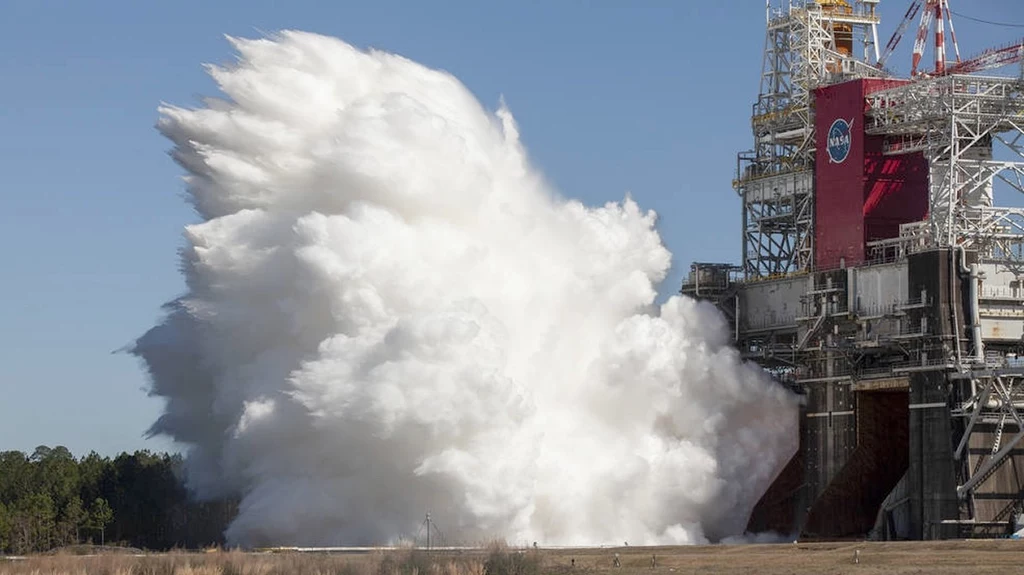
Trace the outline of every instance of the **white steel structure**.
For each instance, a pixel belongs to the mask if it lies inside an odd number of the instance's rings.
[[[998,473],[1024,439],[1024,367],[1015,360],[1024,330],[1024,208],[992,206],[995,182],[1002,182],[1008,190],[1024,193],[1024,80],[1016,78],[951,75],[917,81],[868,96],[867,132],[885,136],[884,154],[894,155],[922,152],[929,161],[929,219],[901,226],[900,237],[873,243],[869,249],[902,257],[917,252],[946,247],[955,254],[971,285],[964,312],[965,331],[972,334],[969,345],[961,345],[958,336],[947,351],[953,393],[948,404],[951,416],[964,422],[954,450],[959,517],[945,520],[962,534],[1008,522],[1024,511],[1024,499],[1007,499],[1006,494],[1020,492],[1021,486],[1013,482],[1014,473]]]
[[[815,137],[812,92],[815,88],[849,79],[882,76],[882,72],[872,64],[878,61],[876,1],[817,0],[813,2],[790,2],[782,8],[768,8],[766,41],[759,97],[753,109],[752,125],[754,138],[754,150],[739,154],[735,188],[743,201],[743,269],[747,279],[769,277],[810,270],[812,263],[814,227],[814,185]],[[855,40],[863,46],[863,56],[859,58],[852,53]]]
[[[717,303],[732,324],[737,348],[803,396],[799,451],[758,506],[750,530],[798,530],[802,537],[848,537],[868,534],[917,539],[996,535],[1024,525],[1024,249],[1024,208],[995,206],[995,191],[1024,192],[1024,74],[1002,77],[967,75],[1024,60],[1024,44],[992,49],[962,61],[950,18],[950,0],[913,0],[891,40],[879,51],[875,0],[789,0],[781,7],[769,5],[760,92],[752,114],[753,150],[739,154],[734,186],[743,203],[743,265],[695,263],[681,292]],[[815,110],[831,122],[830,96],[845,88],[818,89],[867,78],[881,78],[842,103],[856,118],[863,157],[870,137],[871,168],[837,173],[838,160],[817,147]],[[897,79],[884,67],[905,32],[920,14],[909,78]],[[868,195],[893,207],[885,227],[867,228]],[[934,37],[935,67],[924,71],[926,43]],[[956,61],[946,61],[945,34],[950,34]],[[850,220],[830,216],[857,209]]]
[[[977,250],[983,259],[1016,266],[1023,263],[1021,250],[1024,231],[1024,209],[993,206],[993,184],[997,180],[1024,194],[1024,82],[1019,78],[1007,78],[952,75],[916,82],[868,95],[868,133],[886,136],[885,154],[893,155],[923,152],[929,161],[929,219],[925,223],[904,225],[899,238],[875,243],[875,250],[894,245],[910,251],[940,247],[952,247]],[[993,145],[997,151],[1009,159],[994,160]]]

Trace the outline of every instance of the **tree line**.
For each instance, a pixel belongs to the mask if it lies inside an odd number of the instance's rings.
[[[0,452],[0,552],[20,554],[45,551],[82,543],[122,545],[146,549],[197,548],[223,543],[223,530],[237,512],[237,500],[199,502],[190,497],[182,481],[183,460],[179,454],[152,453],[147,450],[121,454],[111,459],[93,452],[77,460],[67,448],[40,446],[31,454],[15,451]]]

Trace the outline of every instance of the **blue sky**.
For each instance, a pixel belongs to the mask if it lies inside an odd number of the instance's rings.
[[[216,92],[200,63],[226,61],[234,57],[222,34],[250,36],[290,27],[337,36],[358,46],[386,49],[455,74],[491,109],[503,95],[516,117],[533,161],[562,193],[592,204],[621,199],[626,192],[661,215],[660,229],[677,265],[662,292],[673,292],[691,259],[733,261],[739,257],[739,202],[730,187],[736,152],[750,146],[749,111],[757,90],[763,43],[764,8],[760,0],[531,1],[498,3],[463,0],[350,2],[262,1],[240,2],[66,2],[0,0],[0,167],[3,208],[0,212],[0,245],[4,246],[0,317],[0,449],[30,450],[40,444],[65,444],[76,453],[170,448],[168,441],[143,439],[143,432],[159,413],[160,401],[146,397],[144,372],[133,357],[111,352],[129,343],[160,318],[160,305],[184,290],[176,265],[182,226],[195,218],[182,199],[180,171],[165,154],[170,145],[153,129],[160,101],[188,105]],[[958,19],[955,26],[965,54],[1021,37],[1024,29],[991,26]],[[1024,5],[1016,0],[978,0],[952,3],[966,14],[1006,22],[1024,23]],[[903,0],[882,0],[884,43],[909,3]],[[911,30],[892,63],[905,70],[910,59]]]

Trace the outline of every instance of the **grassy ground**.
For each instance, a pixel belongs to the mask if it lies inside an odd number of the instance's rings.
[[[386,551],[352,555],[283,553],[269,554],[250,554],[238,552],[157,554],[141,556],[108,554],[95,556],[53,555],[35,556],[13,561],[0,559],[0,575],[274,575],[278,574],[401,575],[672,575],[736,573],[780,574],[874,574],[907,573],[938,574],[970,572],[974,574],[1024,572],[1024,543],[1006,540],[885,543],[817,543],[797,544],[553,550],[435,552]],[[619,568],[613,564],[618,553]]]

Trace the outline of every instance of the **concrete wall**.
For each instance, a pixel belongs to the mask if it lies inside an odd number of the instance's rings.
[[[810,501],[816,500],[845,465],[857,446],[857,421],[850,381],[842,382],[822,382],[805,384],[806,404],[801,442],[804,448],[805,462],[805,480],[807,495]]]
[[[956,527],[942,525],[942,520],[959,519],[958,499],[956,494],[955,463],[952,456],[953,451],[950,412],[945,406],[947,399],[947,380],[944,372],[915,373],[912,379],[909,410],[910,458],[907,478],[910,494],[909,506],[911,519],[910,537],[914,539],[941,539],[957,536]]]
[[[879,508],[889,492],[894,488],[906,471],[908,463],[908,446],[907,393],[899,391],[859,392],[857,399],[857,446],[846,464],[813,504],[803,531],[803,537],[823,537],[828,538],[860,536],[869,531],[875,522]]]
[[[948,380],[945,371],[927,371],[912,374],[909,396],[909,462],[907,479],[910,497],[911,539],[936,539],[956,536],[956,528],[941,524],[945,520],[959,519],[955,464],[952,455],[952,424],[950,412],[947,406],[949,399]],[[912,255],[909,260],[910,290],[915,291],[926,290],[932,297],[932,304],[925,312],[934,330],[934,335],[947,341],[954,337],[952,315],[956,314],[959,326],[963,326],[963,312],[959,295],[953,300],[948,287],[955,274],[950,268],[950,258],[947,249]],[[957,288],[953,293],[961,294]]]

